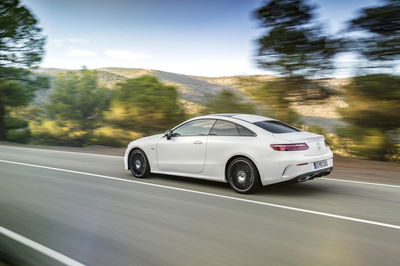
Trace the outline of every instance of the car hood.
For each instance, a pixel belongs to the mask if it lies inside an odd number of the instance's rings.
[[[140,139],[135,140],[129,143],[131,144],[128,145],[134,145],[140,143],[145,143],[143,142],[150,143],[154,143],[158,142],[158,140],[165,134],[157,134],[155,135],[149,136],[140,138]]]

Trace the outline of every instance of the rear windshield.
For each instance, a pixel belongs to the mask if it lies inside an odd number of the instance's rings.
[[[259,122],[255,122],[254,124],[264,129],[269,132],[274,133],[284,133],[299,132],[300,130],[285,124],[279,121],[261,121]]]

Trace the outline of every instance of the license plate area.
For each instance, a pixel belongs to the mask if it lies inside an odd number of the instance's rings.
[[[327,167],[328,165],[328,164],[327,160],[321,160],[323,161],[318,161],[314,162],[314,169],[318,169],[320,168]]]

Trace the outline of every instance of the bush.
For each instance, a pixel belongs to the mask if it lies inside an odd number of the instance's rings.
[[[84,69],[78,72],[67,72],[58,76],[53,83],[54,87],[54,91],[49,97],[49,102],[46,106],[46,118],[41,118],[41,122],[30,121],[29,126],[35,142],[48,144],[59,145],[84,146],[88,144],[87,142],[93,130],[99,126],[102,120],[102,116],[103,112],[108,106],[111,95],[111,90],[99,86],[97,79],[97,72]]]
[[[209,96],[209,100],[205,107],[203,111],[204,114],[221,113],[255,113],[255,109],[252,104],[243,101],[239,96],[228,90],[223,90],[217,95]]]
[[[389,161],[396,162],[400,162],[400,144],[395,144],[388,152],[386,156],[386,159]]]
[[[7,133],[7,140],[14,142],[25,144],[29,142],[30,140],[31,135],[29,129],[27,128],[23,129],[16,129],[8,130]]]
[[[381,160],[394,160],[398,156],[398,150],[396,150],[396,146],[387,134],[382,129],[372,128],[365,128],[354,126],[350,126],[338,129],[337,131],[340,138],[348,138],[352,139],[353,143],[350,152],[351,155],[357,157],[366,159]]]
[[[172,127],[181,122],[187,117],[180,103],[177,91],[175,87],[166,85],[160,82],[154,76],[143,76],[133,79],[127,79],[117,84],[115,87],[109,109],[104,113],[105,121],[103,124],[129,132],[141,132],[147,135],[163,132],[167,129]]]
[[[84,144],[84,139],[86,139],[88,132],[79,128],[79,124],[73,121],[67,121],[61,122],[50,120],[45,120],[41,122],[29,121],[29,128],[33,136],[33,142],[38,143],[48,144],[55,145],[80,146]]]
[[[117,128],[113,128],[109,126],[104,126],[94,130],[93,135],[90,140],[90,144],[104,145],[107,146],[120,147],[125,146],[131,141],[139,138],[143,136],[141,133],[130,131],[125,130]]]

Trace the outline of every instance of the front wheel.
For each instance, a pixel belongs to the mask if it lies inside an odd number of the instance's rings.
[[[261,183],[258,171],[256,167],[252,161],[247,158],[243,157],[238,157],[231,161],[228,166],[227,171],[227,178],[228,182],[233,189],[237,192],[246,194],[255,192],[261,188]]]
[[[147,157],[143,151],[139,149],[134,149],[131,153],[129,159],[129,164],[131,173],[137,178],[143,178],[148,177],[148,176],[150,172],[150,167],[148,162]]]

